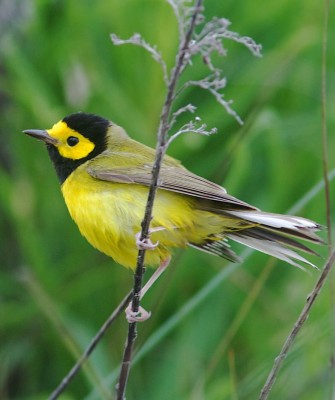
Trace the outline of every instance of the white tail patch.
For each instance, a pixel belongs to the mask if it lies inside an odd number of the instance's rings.
[[[253,222],[275,228],[279,229],[281,228],[285,228],[293,230],[305,229],[310,230],[316,230],[320,227],[316,223],[310,220],[304,218],[292,216],[288,216],[257,211],[229,211],[229,215],[230,214],[248,221]]]

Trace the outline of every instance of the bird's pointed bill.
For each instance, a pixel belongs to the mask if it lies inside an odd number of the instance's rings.
[[[24,130],[23,133],[24,133],[39,140],[49,144],[56,145],[58,141],[54,138],[50,136],[46,130],[28,129],[29,130]]]

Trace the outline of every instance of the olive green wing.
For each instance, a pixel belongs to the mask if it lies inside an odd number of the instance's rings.
[[[233,208],[241,209],[256,210],[256,208],[227,194],[226,190],[222,187],[197,175],[192,173],[185,168],[177,161],[170,157],[165,157],[160,171],[159,186],[160,189],[166,190],[198,198],[207,203],[216,202],[222,203],[219,205],[213,205],[213,209],[222,208]],[[152,165],[147,159],[140,154],[128,153],[114,153],[116,154],[109,153],[108,156],[98,158],[93,162],[88,164],[87,171],[91,176],[97,179],[116,183],[135,184],[150,186],[152,177],[151,173],[152,169]]]
[[[262,212],[256,208],[227,194],[224,188],[192,173],[171,157],[165,157],[161,169],[159,184],[159,188],[199,199],[197,203],[197,208],[234,218],[241,222],[241,228],[233,231],[222,228],[222,238],[208,239],[200,243],[189,243],[189,245],[199,249],[228,259],[232,261],[238,261],[238,258],[232,250],[226,240],[230,239],[287,262],[300,268],[300,261],[314,266],[294,250],[298,250],[312,254],[316,253],[296,240],[306,240],[316,243],[322,243],[322,241],[314,232],[320,230],[320,225],[312,221],[303,218]],[[132,152],[124,152],[114,153],[109,152],[101,157],[97,157],[88,164],[87,171],[93,178],[109,182],[150,186],[153,156],[148,153],[144,154]]]

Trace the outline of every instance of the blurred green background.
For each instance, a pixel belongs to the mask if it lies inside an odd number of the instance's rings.
[[[80,110],[100,114],[125,127],[131,136],[151,146],[155,145],[156,132],[165,91],[160,68],[144,50],[133,46],[113,47],[109,35],[113,32],[125,39],[137,31],[149,42],[158,46],[169,66],[173,65],[178,37],[176,21],[169,5],[163,0],[102,0],[88,1],[42,0],[0,1],[0,104],[1,110],[0,189],[0,399],[45,399],[68,371],[99,327],[132,286],[132,274],[92,248],[81,236],[69,216],[62,198],[56,176],[43,145],[23,135],[21,131],[29,128],[46,129],[69,113]],[[218,61],[228,79],[225,98],[234,100],[233,106],[246,123],[242,127],[217,104],[212,96],[196,88],[187,90],[178,101],[177,107],[191,102],[199,108],[197,113],[209,127],[217,127],[219,133],[209,138],[187,134],[172,144],[168,153],[178,158],[191,170],[225,186],[230,193],[267,211],[284,213],[305,198],[306,193],[322,180],[322,138],[321,99],[322,37],[324,26],[323,3],[307,0],[265,2],[260,0],[226,1],[207,0],[205,14],[209,18],[215,15],[232,20],[232,30],[251,37],[263,45],[263,58],[257,59],[239,43],[225,42],[229,56]],[[146,297],[143,305],[154,314],[149,321],[139,326],[137,361],[131,370],[127,399],[235,399],[256,399],[275,358],[300,311],[318,276],[319,272],[304,273],[284,263],[254,252],[240,265],[231,266],[224,260],[190,249],[176,253],[171,267]],[[287,359],[271,394],[270,399],[330,399],[335,379],[334,366],[330,367],[335,341],[334,284],[327,284]],[[103,399],[112,394],[128,328],[122,315],[99,345],[87,368],[77,376],[67,389],[64,399]],[[335,168],[334,65],[335,11],[331,9],[327,69],[328,91],[329,169]],[[294,212],[326,225],[324,193],[322,188]],[[186,73],[188,78],[199,79],[205,68],[197,64]],[[320,252],[324,258],[310,259],[322,268],[327,254],[326,245]],[[242,255],[245,249],[236,247],[236,251]]]

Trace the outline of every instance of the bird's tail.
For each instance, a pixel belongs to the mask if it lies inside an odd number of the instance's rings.
[[[241,261],[231,249],[228,243],[227,238],[287,262],[297,267],[304,269],[298,262],[302,262],[310,265],[316,268],[317,267],[295,251],[297,250],[314,255],[318,254],[298,240],[306,240],[316,244],[324,243],[322,239],[317,236],[315,232],[321,229],[320,225],[310,220],[299,217],[268,213],[256,210],[240,210],[236,211],[230,210],[225,212],[231,216],[243,221],[252,222],[251,226],[229,232],[223,232],[224,237],[219,240],[209,240],[205,243],[200,245],[191,245],[203,250],[228,259],[232,261]]]

